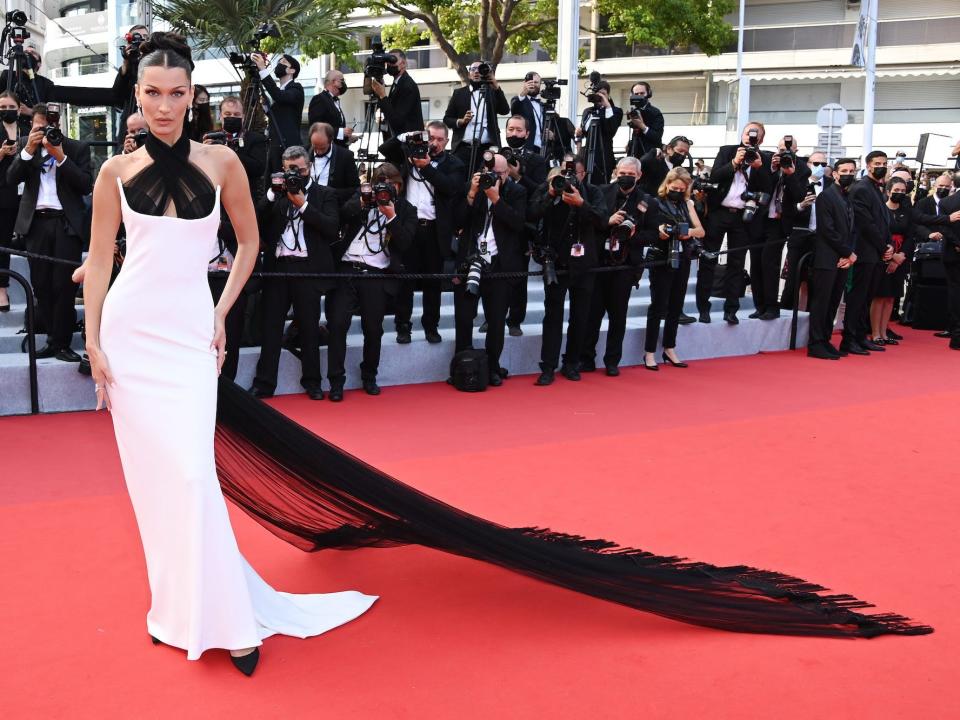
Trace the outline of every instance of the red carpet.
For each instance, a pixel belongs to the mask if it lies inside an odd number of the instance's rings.
[[[960,356],[926,333],[909,331],[906,342],[882,355],[823,363],[792,353],[699,362],[686,371],[664,367],[656,374],[632,367],[615,380],[595,373],[576,385],[561,378],[550,388],[533,387],[531,377],[511,378],[503,388],[470,397],[442,385],[387,388],[379,399],[352,392],[340,406],[293,396],[272,402],[291,417],[403,480],[471,511],[510,525],[541,525],[720,564],[741,562],[792,573],[935,626],[933,636],[852,641],[741,635],[691,627],[558,589],[480,563],[417,548],[303,554],[278,540],[237,511],[233,515],[241,549],[267,580],[283,590],[306,592],[352,588],[383,596],[369,613],[355,622],[313,640],[268,638],[256,676],[246,680],[230,666],[225,653],[210,652],[193,664],[179,650],[151,646],[144,624],[149,599],[142,554],[107,415],[85,413],[0,419],[3,467],[0,477],[0,620],[0,718],[449,718],[943,718],[960,716],[956,682],[958,615],[957,465]]]

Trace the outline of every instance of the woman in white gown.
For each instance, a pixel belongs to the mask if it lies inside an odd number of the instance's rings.
[[[298,596],[273,591],[239,553],[216,474],[214,451],[218,375],[225,351],[224,319],[253,268],[260,242],[247,177],[237,156],[229,148],[192,143],[184,132],[184,120],[192,99],[190,50],[178,35],[155,33],[143,47],[135,95],[151,133],[145,146],[132,154],[114,157],[102,166],[94,191],[91,243],[84,284],[87,344],[98,401],[110,408],[125,478],[142,538],[152,599],[146,624],[155,641],[186,650],[188,659],[197,659],[208,648],[228,649],[241,672],[252,674],[262,639],[276,633],[305,637],[318,634],[354,619],[368,609],[377,598],[353,592]],[[239,247],[227,286],[214,308],[206,277],[210,250],[216,241],[221,201],[237,233]],[[114,242],[121,219],[126,229],[127,254],[121,273],[108,292]]]

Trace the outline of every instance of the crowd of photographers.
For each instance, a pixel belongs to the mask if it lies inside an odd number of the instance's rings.
[[[261,266],[227,320],[227,376],[235,377],[241,344],[261,346],[252,392],[260,398],[274,394],[282,348],[300,356],[303,389],[315,400],[325,397],[319,345],[328,345],[326,376],[330,400],[343,399],[347,333],[356,314],[363,334],[361,374],[364,391],[375,396],[385,319],[392,312],[397,344],[412,342],[414,293],[422,293],[420,326],[428,343],[439,343],[441,293],[453,291],[456,343],[449,382],[466,391],[501,385],[508,374],[500,361],[506,335],[522,336],[530,258],[543,270],[544,306],[539,385],[550,385],[558,372],[572,382],[598,367],[600,329],[605,315],[609,325],[600,361],[609,377],[619,374],[630,294],[647,271],[650,284],[643,366],[656,372],[659,362],[686,368],[677,351],[678,324],[711,321],[711,296],[723,297],[723,321],[734,326],[747,281],[756,307],[750,317],[773,321],[792,302],[798,282],[809,284],[810,356],[827,359],[880,352],[900,339],[889,326],[917,243],[939,243],[948,280],[951,348],[960,349],[960,196],[955,178],[945,174],[927,197],[914,188],[913,172],[881,152],[829,164],[822,152],[800,157],[790,135],[766,150],[763,123],[749,122],[738,144],[721,147],[710,168],[691,159],[691,139],[667,135],[649,82],[631,87],[628,146],[614,149],[614,136],[625,120],[602,77],[591,74],[587,107],[577,128],[555,112],[560,86],[528,72],[518,95],[508,102],[491,66],[479,60],[465,69],[469,82],[452,93],[443,119],[424,123],[418,87],[407,72],[404,53],[377,48],[368,63],[364,91],[382,118],[383,142],[371,150],[346,118],[339,100],[348,89],[340,71],[330,71],[308,106],[308,132],[300,133],[305,99],[296,58],[283,53],[272,63],[260,51],[230,58],[249,73],[256,98],[228,96],[213,110],[207,90],[197,85],[187,131],[199,142],[225,144],[237,153],[248,175],[262,238]],[[29,251],[79,262],[88,232],[84,199],[93,182],[85,144],[62,136],[58,104],[35,94],[29,103],[6,90],[0,94],[0,113],[7,136],[0,150],[0,212],[4,239],[16,233]],[[30,269],[47,342],[38,355],[79,362],[70,346],[75,324],[70,268],[34,260]],[[120,152],[138,152],[149,130],[128,98],[136,72],[136,46],[147,30],[132,27],[123,65],[111,93],[124,112]],[[211,292],[222,292],[237,243],[226,215],[209,263]],[[684,315],[683,303],[695,259],[697,317]],[[845,294],[844,331],[838,348],[831,343],[834,318]],[[253,121],[261,95],[269,107],[263,133]],[[475,349],[475,322],[481,314],[484,349]],[[809,271],[797,276],[798,258],[812,251]],[[728,252],[719,278],[718,259],[724,239]],[[123,236],[118,238],[118,269],[123,257]],[[570,301],[564,346],[564,307]]]

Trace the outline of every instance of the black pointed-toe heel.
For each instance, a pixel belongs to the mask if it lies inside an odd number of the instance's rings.
[[[158,645],[162,642],[157,638],[151,635],[150,636],[151,640],[154,645]]]
[[[255,648],[250,654],[238,657],[231,655],[230,657],[233,664],[238,670],[248,677],[252,675],[258,663],[260,656],[259,648]]]
[[[672,360],[664,353],[662,356],[662,361],[674,367],[679,368],[687,368],[688,364],[685,362],[676,362]]]

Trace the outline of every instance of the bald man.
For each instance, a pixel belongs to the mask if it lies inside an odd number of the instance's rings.
[[[340,103],[340,99],[347,89],[343,74],[338,70],[331,70],[324,76],[324,89],[311,99],[308,110],[308,124],[312,127],[314,123],[321,122],[331,125],[335,131],[335,142],[345,147],[356,139],[353,134],[353,127],[347,127],[346,118]]]

